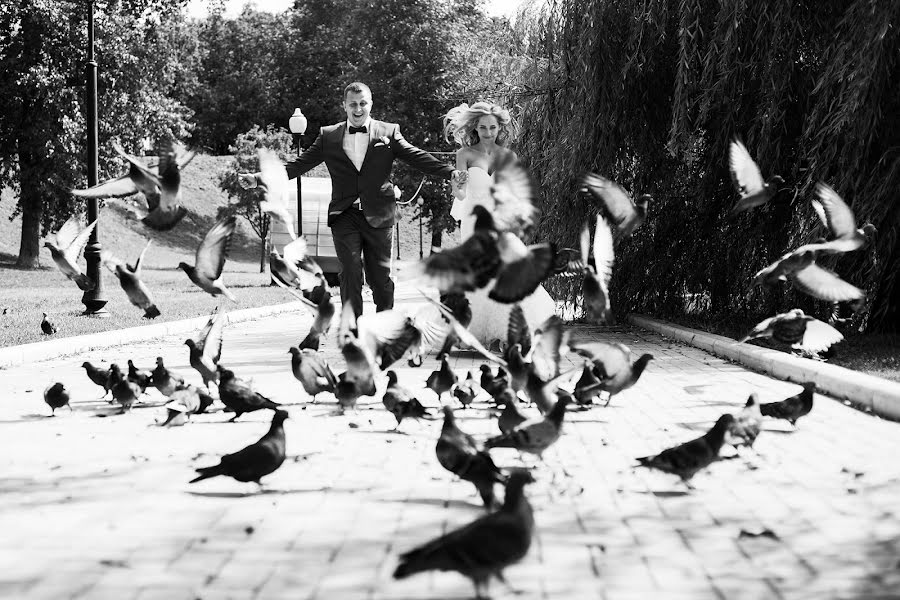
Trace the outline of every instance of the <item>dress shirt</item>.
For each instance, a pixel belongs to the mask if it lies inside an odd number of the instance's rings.
[[[361,170],[365,158],[371,135],[371,116],[365,122],[363,126],[367,128],[367,133],[361,133],[349,134],[350,124],[348,120],[345,130],[343,141],[343,149],[358,170]]]

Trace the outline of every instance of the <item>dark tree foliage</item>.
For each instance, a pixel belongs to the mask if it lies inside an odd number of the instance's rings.
[[[664,315],[699,309],[711,317],[767,315],[796,305],[824,314],[829,308],[785,288],[770,290],[749,287],[755,272],[788,250],[823,234],[810,205],[817,181],[830,183],[852,207],[859,223],[872,222],[879,230],[872,248],[828,261],[827,265],[869,293],[869,307],[854,321],[859,328],[884,329],[900,324],[900,246],[898,242],[900,171],[900,2],[839,1],[766,3],[743,0],[672,0],[648,3],[641,0],[569,0],[550,3],[531,42],[531,88],[543,90],[539,95],[518,94],[526,126],[520,149],[542,187],[544,207],[540,235],[568,246],[575,246],[578,229],[597,210],[575,194],[579,176],[589,170],[613,178],[634,192],[654,195],[647,222],[632,239],[619,243],[612,285],[614,306],[620,314],[634,309]],[[737,199],[728,172],[727,147],[732,138],[743,139],[765,176],[780,174],[790,187],[770,205],[727,222],[724,215]],[[557,282],[558,293],[575,293],[565,282]]]

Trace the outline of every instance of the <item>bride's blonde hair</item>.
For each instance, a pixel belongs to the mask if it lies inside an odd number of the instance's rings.
[[[484,116],[493,116],[497,119],[500,130],[496,140],[497,145],[504,145],[509,139],[514,139],[518,131],[518,125],[512,118],[508,110],[497,104],[486,102],[477,102],[470,106],[465,102],[451,109],[444,117],[444,136],[447,141],[451,137],[461,146],[469,146],[478,143],[480,139],[476,131],[478,120]]]

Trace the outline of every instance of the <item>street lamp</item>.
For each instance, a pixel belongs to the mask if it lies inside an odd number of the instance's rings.
[[[87,169],[88,187],[98,184],[98,122],[97,95],[98,67],[94,57],[94,0],[87,0],[88,8],[87,30],[88,36],[86,71],[86,118],[87,140]],[[90,235],[84,254],[86,261],[86,274],[96,284],[93,289],[85,292],[81,301],[86,306],[83,316],[108,317],[109,313],[104,308],[107,302],[103,292],[100,264],[101,245],[99,241],[99,222]],[[98,198],[87,198],[87,222],[91,223],[98,218]]]
[[[308,123],[307,119],[303,114],[300,108],[296,108],[289,120],[289,128],[293,135],[297,148],[298,157],[301,155],[303,150],[302,137],[306,130]],[[296,179],[297,191],[297,235],[302,236],[302,188],[301,177],[299,174]]]

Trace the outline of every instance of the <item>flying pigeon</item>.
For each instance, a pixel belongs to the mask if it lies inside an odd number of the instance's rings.
[[[794,348],[815,354],[826,352],[830,347],[844,339],[843,335],[835,328],[806,314],[800,309],[795,308],[787,312],[776,315],[760,322],[745,336],[738,341],[740,343],[759,338],[771,338],[779,342],[790,345]]]
[[[228,253],[231,239],[236,226],[236,217],[232,215],[216,223],[206,234],[196,250],[195,257],[195,265],[191,266],[184,262],[179,263],[178,268],[183,270],[194,284],[213,296],[223,295],[230,300],[236,302],[234,295],[226,288],[222,279],[223,269]]]
[[[221,356],[223,341],[223,331],[227,316],[216,307],[212,312],[206,324],[197,337],[185,340],[184,344],[189,347],[189,363],[201,376],[204,384],[208,389],[210,381],[218,383],[219,377],[217,366]]]
[[[86,227],[81,229],[77,218],[73,216],[67,220],[63,226],[56,232],[55,243],[48,241],[44,244],[50,251],[53,260],[62,273],[75,282],[82,291],[89,291],[94,289],[96,283],[83,273],[77,263],[79,257],[85,247],[92,232],[97,224],[97,219]]]
[[[783,179],[777,175],[770,178],[768,182],[764,180],[759,168],[750,155],[743,143],[738,140],[733,140],[730,145],[729,152],[729,168],[733,182],[740,197],[739,202],[728,212],[728,217],[732,218],[744,211],[766,204],[778,191],[778,187],[784,184]]]
[[[615,182],[593,173],[586,173],[582,179],[582,189],[589,193],[594,202],[608,213],[611,219],[615,224],[620,235],[627,238],[643,223],[646,217],[648,204],[653,198],[648,194],[641,194],[636,202],[627,191]]]
[[[123,290],[132,304],[144,311],[144,318],[153,319],[160,316],[160,312],[154,302],[146,285],[141,279],[141,268],[145,254],[151,243],[149,239],[133,267],[124,263],[113,257],[111,252],[105,251],[101,253],[101,261],[118,279]]]
[[[829,232],[832,239],[819,244],[825,252],[834,253],[843,253],[862,249],[868,246],[877,231],[871,223],[864,224],[861,228],[857,228],[854,213],[834,189],[824,183],[819,182],[816,187],[816,191],[818,198],[812,201],[813,207],[823,224]]]
[[[268,148],[258,148],[259,168],[258,178],[259,186],[265,193],[265,199],[260,202],[260,210],[266,213],[273,219],[283,224],[292,239],[297,239],[293,227],[293,220],[288,210],[287,205],[289,186],[289,179],[283,163],[276,152]]]

